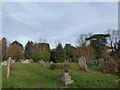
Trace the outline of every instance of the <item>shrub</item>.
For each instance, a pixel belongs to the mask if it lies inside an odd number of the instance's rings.
[[[46,52],[36,52],[34,53],[33,54],[33,60],[36,62],[40,60],[49,61],[50,59],[50,53]]]

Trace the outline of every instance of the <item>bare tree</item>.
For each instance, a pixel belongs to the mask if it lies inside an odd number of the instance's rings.
[[[83,43],[85,43],[85,35],[83,34],[81,34],[77,40],[78,45],[81,46],[82,46]]]
[[[22,44],[18,43],[20,42],[15,41],[13,42],[9,45],[8,52],[8,56],[11,57],[17,61],[20,61],[18,60],[23,59],[23,48]]]
[[[120,30],[112,30],[110,29],[106,32],[111,35],[110,36],[109,38],[108,36],[108,41],[109,39],[108,44],[109,45],[112,47],[116,47],[117,42],[120,40]]]
[[[86,57],[87,63],[88,65],[92,65],[92,60],[95,59],[95,52],[92,46],[84,44],[83,44],[80,50],[80,56],[84,57],[85,59]]]
[[[110,29],[106,32],[111,35],[110,36],[108,39],[108,45],[110,45],[112,49],[112,53],[113,53],[116,59],[117,59],[116,56],[117,55],[118,43],[120,39],[120,30],[112,30]]]
[[[76,42],[77,41],[78,46],[82,46],[82,44],[86,43],[86,38],[90,37],[91,35],[92,37],[92,33],[87,33],[89,34],[79,34],[81,35],[77,38]]]
[[[38,43],[46,43],[47,41],[48,40],[40,37]],[[43,46],[43,50],[45,53],[46,48],[47,47]]]

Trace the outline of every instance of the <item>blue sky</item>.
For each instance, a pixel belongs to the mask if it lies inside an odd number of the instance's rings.
[[[28,40],[37,41],[39,41],[39,38],[43,38],[47,40],[48,44],[49,42],[52,49],[56,46],[56,42],[59,41],[64,45],[66,43],[70,43],[74,46],[77,45],[76,40],[80,34],[89,33],[89,32],[96,33],[103,33],[109,29],[117,29],[118,27],[118,3],[116,2],[70,2],[60,2],[62,3],[54,2],[16,2],[18,3],[12,2],[6,2],[2,4],[2,37],[6,37],[8,40],[8,42],[13,42],[11,41],[17,40],[25,46]]]

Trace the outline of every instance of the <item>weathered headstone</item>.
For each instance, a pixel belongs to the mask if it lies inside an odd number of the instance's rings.
[[[4,66],[8,65],[7,64],[7,61],[4,61]]]
[[[92,60],[92,65],[97,65],[97,60]]]
[[[53,61],[50,61],[50,64],[53,64]]]
[[[7,64],[7,78],[9,78],[10,74],[10,66],[11,62],[10,64],[11,60],[11,57],[9,57]]]
[[[15,62],[15,60],[12,60],[11,63],[14,64]]]
[[[68,73],[69,71],[69,65],[68,64],[64,64],[64,66],[63,67],[65,72]]]
[[[71,80],[71,76],[69,76],[69,73],[63,72],[61,76],[60,77],[60,82],[61,80],[64,84],[65,82],[65,85],[72,84],[73,82],[73,80]]]
[[[99,66],[104,66],[105,64],[104,60],[101,58],[99,58],[98,61]]]
[[[33,59],[30,59],[28,60],[30,64],[31,63],[33,62]]]
[[[86,71],[87,69],[86,59],[82,57],[81,57],[78,62],[79,64],[79,69],[82,70]]]
[[[38,61],[39,64],[41,64],[41,61]]]
[[[65,82],[65,85],[72,84],[73,82],[73,80],[71,80],[71,76],[69,74],[69,67],[68,62],[64,62],[64,63],[63,67],[64,71],[60,77],[60,82],[61,80],[64,84]]]
[[[44,60],[40,60],[42,61],[39,61],[39,65],[40,64],[45,67],[45,65]]]
[[[21,60],[21,62],[25,64],[30,62],[26,59],[27,60]]]

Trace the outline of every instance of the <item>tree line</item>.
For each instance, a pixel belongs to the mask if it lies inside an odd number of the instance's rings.
[[[117,61],[119,60],[120,56],[120,30],[109,30],[105,33],[107,34],[94,34],[90,33],[86,34],[80,34],[80,36],[76,39],[78,46],[75,47],[70,44],[65,44],[64,48],[60,42],[59,42],[55,49],[50,49],[50,47],[49,43],[42,42],[38,43],[35,43],[29,40],[24,48],[23,45],[17,41],[14,41],[8,45],[6,38],[4,36],[1,41],[0,39],[0,43],[2,46],[2,59],[3,61],[8,59],[8,57],[10,57],[19,62],[22,59],[32,59],[36,62],[37,62],[42,59],[45,61],[62,62],[65,60],[67,60],[77,62],[77,60],[81,57],[85,57],[89,65],[91,64],[91,60],[95,59],[95,60],[100,58],[104,58],[104,60],[108,60],[112,58],[113,59]],[[111,52],[108,52],[108,50],[111,50]]]

